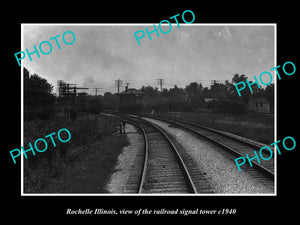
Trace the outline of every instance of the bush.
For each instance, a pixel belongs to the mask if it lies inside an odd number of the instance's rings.
[[[226,113],[245,113],[246,111],[246,104],[244,102],[240,101],[219,101],[214,104],[216,104],[217,112]]]
[[[40,108],[36,114],[37,118],[43,120],[48,120],[52,118],[55,114],[55,109],[54,105],[47,105],[43,107],[40,107]]]

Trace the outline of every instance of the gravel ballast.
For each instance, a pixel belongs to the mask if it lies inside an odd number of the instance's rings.
[[[274,194],[274,189],[261,183],[245,171],[239,172],[235,164],[234,159],[235,157],[228,156],[228,154],[224,154],[224,150],[219,147],[214,145],[203,138],[199,138],[194,136],[188,132],[178,128],[171,126],[167,123],[148,118],[145,119],[152,122],[158,125],[170,134],[175,137],[175,138],[199,165],[207,175],[210,180],[211,184],[214,188],[216,193],[237,194]]]
[[[126,185],[130,175],[131,169],[133,167],[136,156],[139,150],[143,148],[143,137],[137,131],[135,127],[129,124],[126,124],[126,134],[128,139],[129,145],[124,148],[118,158],[118,162],[115,168],[115,171],[111,176],[105,187],[106,191],[110,193],[125,193],[127,192],[126,187]]]

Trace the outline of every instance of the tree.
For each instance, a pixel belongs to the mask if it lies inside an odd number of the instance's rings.
[[[25,81],[29,79],[30,73],[27,68],[24,67],[23,71],[24,79]]]
[[[168,97],[169,101],[168,103],[168,107],[170,111],[181,111],[184,109],[187,97],[187,95],[184,89],[182,88],[178,88],[175,84],[174,88],[170,88],[168,92]]]
[[[144,96],[154,97],[154,96],[158,95],[158,90],[157,86],[156,88],[154,88],[151,86],[142,86],[141,91],[142,91]]]
[[[268,85],[265,89],[264,93],[264,97],[266,97],[270,103],[270,106],[273,107],[274,107],[274,84],[272,84]]]
[[[199,107],[200,106],[204,103],[203,88],[201,82],[199,85],[197,82],[193,82],[184,88],[187,93],[187,109],[192,111]]]
[[[153,109],[157,111],[159,111],[160,105],[162,104],[161,100],[162,100],[157,87],[153,88],[152,86],[142,86],[141,91],[143,92],[142,107],[147,111],[152,111]]]
[[[235,89],[233,98],[235,99],[239,99],[243,101],[244,103],[248,103],[249,99],[250,99],[251,93],[250,88],[249,90],[246,80],[247,79],[249,78],[244,75],[245,74],[238,75],[240,74],[235,74],[233,78],[232,79],[233,88]],[[234,85],[240,82],[244,82],[246,86],[244,90],[241,91],[241,96],[239,96],[236,89]],[[255,91],[259,88],[255,85],[252,85],[251,87],[255,93]],[[249,83],[251,83],[250,81]]]
[[[201,83],[199,84],[196,82],[191,82],[190,84],[185,87],[185,91],[187,92],[188,96],[188,97],[190,100],[193,96],[197,95],[202,92],[203,88]]]
[[[235,74],[232,79],[232,83],[246,82],[246,78],[247,79],[249,78],[244,75],[245,74],[238,75],[240,74]]]
[[[109,92],[105,92],[103,98],[103,108],[107,109],[111,109],[112,110],[116,109],[117,99],[117,94],[113,94]]]
[[[227,100],[229,96],[229,92],[228,87],[226,84],[218,83],[213,83],[215,84],[211,85],[210,91],[211,93],[211,97],[219,100]]]
[[[24,67],[23,73],[24,77],[24,117],[27,119],[33,119],[37,117],[44,120],[50,118],[54,113],[54,109],[53,104],[55,101],[55,97],[52,93],[53,87],[47,80],[41,77],[37,74],[30,75],[30,73],[27,68]]]
[[[24,75],[24,103],[30,105],[43,106],[41,105],[51,104],[55,101],[55,97],[52,93],[53,87],[50,83],[47,82],[47,80],[41,77],[37,74],[34,74],[30,76],[29,71],[24,67],[23,73]]]

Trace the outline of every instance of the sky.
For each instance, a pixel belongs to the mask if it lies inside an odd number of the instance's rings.
[[[68,83],[75,83],[79,87],[89,87],[92,94],[93,88],[101,88],[98,94],[116,91],[115,80],[120,79],[124,82],[121,91],[125,88],[125,84],[129,82],[129,88],[140,88],[147,85],[158,86],[157,79],[164,79],[164,88],[170,88],[176,85],[183,87],[192,82],[200,82],[207,87],[213,79],[222,82],[226,80],[231,81],[234,74],[245,74],[251,81],[263,71],[268,71],[275,66],[274,61],[275,54],[274,49],[274,25],[238,25],[180,24],[180,29],[173,23],[170,33],[159,33],[159,38],[155,32],[151,33],[152,41],[148,38],[147,34],[140,40],[141,44],[139,46],[133,34],[142,29],[146,34],[145,27],[150,31],[154,29],[152,24],[128,24],[124,25],[102,24],[78,24],[74,25],[62,24],[47,25],[43,24],[22,24],[23,42],[21,52],[26,49],[30,52],[34,51],[34,44],[38,49],[40,42],[49,41],[52,45],[52,52],[47,55],[40,54],[40,58],[35,54],[31,55],[32,61],[26,56],[22,61],[23,65],[33,74],[35,73],[44,78],[54,86],[55,94],[57,80],[63,80]],[[71,31],[75,34],[76,40],[72,45],[66,45],[62,39],[62,35],[67,31]],[[57,39],[62,48],[58,50],[57,43],[49,38],[60,35]],[[71,42],[73,38],[70,34],[65,34],[66,41]],[[45,53],[49,50],[47,44],[43,44],[42,48]],[[170,28],[167,24],[161,28],[166,31]]]

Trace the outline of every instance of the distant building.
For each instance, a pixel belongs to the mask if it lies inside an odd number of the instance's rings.
[[[75,106],[80,113],[91,113],[95,114],[99,113],[102,109],[102,97],[100,96],[91,96],[84,92],[85,93],[77,93]]]
[[[141,106],[143,94],[144,93],[139,90],[137,90],[133,88],[127,88],[126,86],[126,90],[120,93],[120,103],[119,107],[120,111],[122,111],[133,112],[138,110],[141,109]]]
[[[248,108],[250,112],[261,113],[269,113],[271,112],[270,107],[270,102],[265,98],[250,98],[249,102],[248,103]]]

